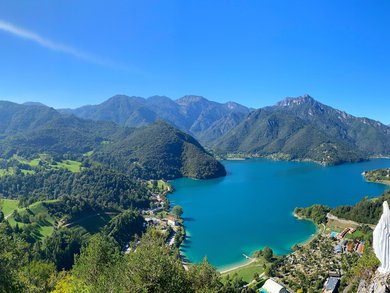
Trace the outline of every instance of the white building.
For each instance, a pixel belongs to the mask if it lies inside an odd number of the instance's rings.
[[[167,221],[168,225],[172,226],[170,227],[175,227],[177,225],[177,221],[175,217],[171,215],[170,214],[167,218]]]
[[[261,289],[261,290],[265,291],[269,293],[289,293],[289,291],[281,285],[271,278],[266,281]]]

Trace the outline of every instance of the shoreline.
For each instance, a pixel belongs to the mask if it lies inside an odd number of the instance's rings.
[[[295,208],[292,214],[297,220],[308,221],[314,224],[316,230],[315,231],[308,239],[302,242],[295,244],[296,245],[306,245],[310,243],[317,235],[321,234],[321,227],[311,219],[308,219],[298,215],[297,213],[296,215]],[[325,231],[325,226],[324,229]]]
[[[247,266],[251,264],[256,261],[256,258],[252,258],[249,260],[245,260],[244,263],[238,265],[233,265],[232,267],[228,267],[224,268],[221,270],[216,270],[221,274],[226,274],[237,269]]]
[[[316,229],[315,233],[311,234],[309,238],[306,240],[301,242],[295,243],[297,244],[292,245],[290,249],[295,245],[307,245],[312,241],[313,241],[315,237],[321,234],[321,227],[316,224],[313,220],[304,218],[295,213],[295,209],[292,213],[292,215],[298,220],[309,221],[313,223]],[[245,267],[251,264],[256,261],[256,258],[250,258],[252,259],[248,260],[244,263],[225,268],[221,270],[218,270],[220,274],[226,274],[235,270],[238,269]],[[288,255],[294,253],[294,251],[292,251],[284,255]]]
[[[295,209],[292,213],[292,215],[298,220],[309,221],[313,223],[316,229],[314,233],[310,235],[310,236],[307,240],[300,242],[296,243],[290,247],[291,251],[294,245],[306,245],[313,241],[316,236],[320,234],[321,234],[321,227],[318,226],[313,220],[304,218],[295,213]],[[235,265],[230,266],[232,267],[227,266],[227,267],[220,270],[218,270],[220,274],[226,274],[235,270],[238,269],[248,266],[257,260],[256,258],[252,258],[249,260],[244,261],[244,263]],[[284,255],[288,255],[290,254],[295,252],[293,251],[292,251]]]
[[[325,231],[326,228],[325,225],[316,223],[311,219],[305,218],[297,214],[296,214],[295,209],[290,213],[297,220],[311,221],[314,225],[315,229],[305,240],[292,243],[288,252],[280,254],[286,256],[290,255],[294,253],[293,247],[296,245],[301,246],[305,246],[311,243],[318,235],[322,235]],[[252,264],[258,259],[252,258],[250,259],[244,259],[241,261],[228,265],[216,269],[221,274],[227,274],[236,270],[243,268]],[[289,160],[277,158],[263,157],[254,157],[238,158],[233,157],[221,159],[228,161],[239,161],[250,160],[263,159],[275,161],[305,162],[301,160]],[[371,157],[368,159],[364,161],[379,159],[387,159],[389,158],[378,157],[380,158]],[[308,162],[321,165],[319,162],[308,160]],[[183,227],[187,235],[187,230],[184,224]],[[353,162],[350,164],[358,164],[362,162]],[[343,162],[348,164],[349,162]],[[365,180],[369,183],[370,181]],[[183,241],[181,245],[185,242]],[[288,245],[291,243],[287,243]]]
[[[362,158],[358,160],[354,161],[343,160],[334,162],[328,162],[320,161],[309,158],[293,158],[289,155],[284,153],[278,153],[274,154],[263,155],[257,154],[244,154],[241,156],[236,157],[232,154],[233,156],[229,158],[227,155],[216,155],[219,161],[238,161],[254,159],[266,159],[276,161],[299,162],[304,162],[317,164],[324,167],[328,167],[346,164],[352,164],[364,162],[376,159],[390,159],[390,157],[384,156],[373,156]]]
[[[369,183],[373,183],[382,184],[388,186],[390,186],[390,179],[388,180],[369,180],[367,177],[368,172],[377,171],[375,170],[370,170],[366,171],[363,171],[361,174],[365,181]]]

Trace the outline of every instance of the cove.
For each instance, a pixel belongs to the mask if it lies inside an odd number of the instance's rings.
[[[331,207],[346,204],[354,204],[365,196],[373,197],[382,194],[387,187],[382,184],[366,182],[361,174],[365,170],[390,167],[390,159],[374,159],[366,162],[326,167],[311,162],[299,162],[277,161],[262,159],[253,159],[242,161],[222,161],[228,173],[227,177],[210,180],[195,180],[184,178],[173,181],[175,191],[169,197],[172,205],[178,204],[182,206],[184,210],[183,218],[188,237],[184,242],[181,248],[183,254],[192,262],[199,262],[206,256],[211,264],[221,270],[245,262],[243,254],[250,255],[256,250],[269,245],[277,254],[289,253],[293,245],[308,240],[315,231],[315,225],[308,221],[297,220],[292,214],[295,207],[304,207],[314,204],[325,204]]]

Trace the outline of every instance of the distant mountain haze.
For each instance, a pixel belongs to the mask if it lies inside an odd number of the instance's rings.
[[[60,109],[59,111],[63,113],[70,113],[82,118],[96,120],[103,120],[112,121],[126,126],[137,127],[149,124],[159,120],[165,121],[194,136],[206,145],[211,140],[225,133],[233,127],[249,113],[251,109],[237,103],[229,102],[223,104],[210,101],[202,97],[190,95],[186,96],[174,101],[167,97],[163,96],[153,96],[146,99],[140,97],[117,95],[98,105],[93,105],[85,106],[75,109]],[[205,135],[205,132],[210,133]]]
[[[191,95],[185,96],[177,100],[173,100],[163,96],[156,96],[145,99],[140,97],[116,96],[98,105],[81,107],[73,110],[62,108],[61,112],[74,114],[80,117],[96,120],[107,120],[134,127],[145,125],[161,120],[165,121],[192,135],[202,143],[221,155],[232,154],[256,156],[268,156],[285,159],[312,160],[325,164],[334,164],[359,161],[372,156],[390,156],[390,128],[382,123],[366,118],[358,118],[344,112],[323,104],[306,94],[300,97],[286,98],[275,105],[255,110],[233,102],[223,104],[207,100],[203,97]]]

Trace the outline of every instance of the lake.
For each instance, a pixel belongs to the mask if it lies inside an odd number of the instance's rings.
[[[228,173],[227,177],[210,180],[194,180],[186,178],[176,180],[172,183],[176,191],[169,196],[172,205],[178,204],[182,206],[184,210],[183,216],[188,237],[181,249],[185,256],[192,262],[199,262],[206,256],[211,264],[220,269],[231,267],[245,261],[243,254],[250,255],[256,250],[269,246],[278,254],[290,253],[292,245],[306,241],[315,231],[315,226],[310,222],[294,218],[292,214],[295,207],[304,207],[314,204],[325,204],[332,207],[345,204],[354,204],[365,196],[373,197],[382,194],[387,187],[385,185],[366,182],[361,174],[365,170],[390,167],[390,159],[374,159],[366,162],[327,167],[308,162],[298,162],[276,161],[261,159],[240,161],[222,161]]]

